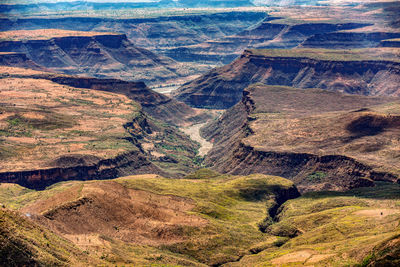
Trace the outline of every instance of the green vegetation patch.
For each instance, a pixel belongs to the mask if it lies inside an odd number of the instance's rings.
[[[14,115],[7,117],[5,121],[9,124],[6,128],[0,129],[0,136],[23,136],[32,137],[32,130],[41,130],[48,131],[58,129],[69,128],[74,125],[74,121],[72,117],[67,116],[51,112],[40,112],[39,114],[44,117],[40,119],[34,119],[23,116],[23,113],[18,113]]]
[[[205,227],[187,228],[183,229],[184,234],[188,236],[185,242],[164,246],[164,248],[176,253],[187,255],[207,264],[214,264],[236,260],[241,256],[249,253],[249,249],[256,243],[262,242],[270,236],[259,231],[257,224],[267,216],[268,200],[274,197],[283,190],[287,190],[294,186],[291,181],[278,177],[262,175],[252,175],[244,177],[223,175],[215,176],[216,173],[205,170],[201,170],[189,176],[191,178],[174,180],[162,178],[143,179],[137,178],[122,178],[115,180],[126,187],[149,191],[158,194],[179,196],[192,199],[195,203],[195,207],[192,212],[210,221]]]
[[[280,246],[279,250],[270,245],[257,255],[247,256],[235,266],[255,266],[261,264],[269,264],[278,262],[284,266],[295,263],[293,259],[297,259],[296,264],[307,265],[307,261],[315,257],[319,260],[312,263],[316,266],[353,266],[358,264],[366,266],[371,263],[376,263],[380,267],[379,263],[386,263],[388,259],[396,260],[393,251],[399,251],[400,243],[398,238],[400,215],[400,184],[379,183],[373,188],[360,188],[344,192],[317,192],[307,193],[299,198],[287,201],[281,208],[276,220],[267,229],[267,233],[286,238],[286,242]],[[310,255],[304,258],[299,255],[303,254]]]
[[[83,254],[80,250],[66,240],[59,237],[50,231],[39,226],[28,218],[24,218],[19,213],[0,208],[0,265],[5,266],[67,266],[73,264],[72,258],[79,259],[80,262],[88,262],[88,257]]]

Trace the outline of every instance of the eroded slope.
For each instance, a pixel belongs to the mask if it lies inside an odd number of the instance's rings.
[[[215,69],[195,80],[184,85],[173,93],[176,98],[192,106],[208,108],[228,108],[241,101],[243,89],[253,83],[259,82],[271,85],[282,85],[300,88],[317,88],[353,94],[368,95],[386,95],[399,96],[400,66],[397,48],[379,48],[371,49],[350,51],[340,50],[310,49],[297,49],[287,50],[283,49],[247,50],[241,56],[231,64]]]
[[[164,173],[160,168],[180,175],[197,166],[193,159],[196,155],[198,145],[187,136],[173,127],[157,120],[169,115],[169,121],[185,124],[187,111],[196,115],[198,114],[186,106],[150,90],[142,83],[127,82],[116,80],[103,80],[66,76],[25,69],[3,67],[1,81],[1,144],[0,148],[1,162],[1,181],[14,182],[35,188],[42,188],[61,180],[78,179],[110,178],[137,173]],[[148,116],[148,112],[156,118]],[[155,166],[151,161],[155,162],[159,167]]]
[[[372,186],[374,180],[386,180],[396,182],[398,174],[399,145],[397,138],[400,128],[399,106],[398,99],[393,98],[356,96],[311,89],[304,90],[277,86],[268,86],[257,84],[245,89],[242,101],[229,110],[218,120],[210,124],[203,129],[204,136],[215,143],[205,161],[219,171],[240,174],[246,174],[259,172],[283,176],[294,180],[300,190],[304,191],[325,189],[340,190],[363,186]]]
[[[190,68],[186,68],[182,65],[168,58],[159,56],[145,49],[134,46],[127,38],[125,34],[76,31],[71,31],[55,29],[44,29],[40,30],[28,30],[6,31],[0,33],[0,51],[25,53],[27,57],[39,65],[57,72],[69,74],[82,74],[100,78],[117,78],[127,80],[141,81],[156,84],[182,80],[193,74]]]

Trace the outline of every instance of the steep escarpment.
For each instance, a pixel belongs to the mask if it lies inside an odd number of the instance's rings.
[[[398,85],[400,77],[400,65],[395,56],[391,59],[387,58],[379,60],[373,56],[369,57],[362,53],[337,50],[323,50],[313,51],[305,49],[296,49],[294,50],[246,50],[243,55],[232,63],[223,67],[215,69],[195,80],[180,87],[174,94],[176,98],[194,107],[213,108],[228,108],[239,102],[242,96],[242,91],[250,84],[258,82],[271,85],[282,85],[300,88],[320,88],[330,91],[335,91],[353,94],[368,95],[385,95],[400,96]]]
[[[273,17],[268,17],[261,23],[234,35],[208,41],[199,44],[188,46],[183,46],[176,48],[172,48],[164,53],[175,60],[189,62],[198,61],[203,62],[228,64],[241,54],[245,49],[282,48],[293,48],[298,46],[308,38],[315,35],[349,29],[353,29],[363,27],[370,24],[352,23],[337,24],[333,23],[320,23],[316,22],[310,23],[287,24],[275,22]],[[325,43],[321,42],[318,47],[325,47]]]
[[[24,53],[3,52],[1,53],[0,54],[0,65],[12,67],[26,68],[30,69],[37,70],[45,71],[46,69],[30,60]]]
[[[31,189],[42,190],[51,185],[62,181],[77,180],[111,179],[132,174],[157,173],[163,174],[163,172],[146,158],[144,154],[139,151],[133,151],[128,153],[119,155],[117,157],[109,159],[102,159],[94,157],[88,157],[76,155],[62,156],[55,160],[53,164],[60,166],[66,165],[70,167],[60,167],[28,171],[10,172],[0,172],[0,181],[3,183],[14,183]]]
[[[145,49],[134,46],[127,38],[124,34],[97,33],[95,32],[75,32],[47,29],[49,30],[19,31],[2,32],[1,35],[5,40],[0,41],[0,51],[5,52],[14,52],[25,53],[28,58],[37,64],[53,71],[69,74],[82,74],[100,78],[118,78],[126,80],[132,80],[158,84],[162,82],[175,81],[192,74],[189,70],[181,70],[182,66],[168,58],[159,56]]]
[[[68,30],[125,32],[127,36],[136,46],[144,48],[160,54],[167,49],[174,47],[197,44],[208,40],[236,34],[257,23],[266,17],[266,13],[262,11],[223,11],[220,10],[216,11],[194,12],[189,10],[187,14],[167,16],[161,12],[159,16],[154,17],[154,13],[147,18],[136,18],[135,13],[133,13],[134,18],[130,18],[122,19],[118,17],[114,18],[110,17],[97,17],[97,14],[92,17],[74,17],[70,15],[59,18],[19,18],[13,19],[5,18],[1,19],[0,27],[1,31],[35,29],[45,29],[52,28]]]
[[[315,48],[319,48],[324,47],[324,48],[345,49],[353,49],[371,47],[378,47],[381,41],[388,39],[398,38],[400,37],[400,33],[384,32],[353,32],[349,31],[347,32],[340,32],[321,34],[317,34],[310,37],[304,41],[301,45],[303,47]]]
[[[396,109],[399,101],[394,98],[386,98],[354,96],[319,90],[305,90],[258,84],[246,89],[241,102],[225,112],[220,119],[211,123],[202,129],[202,134],[215,145],[207,156],[205,161],[217,171],[237,174],[262,173],[277,175],[293,180],[301,191],[328,190],[341,190],[374,185],[374,181],[382,180],[396,182],[398,178],[396,159],[398,142],[391,137],[400,131],[400,118]],[[398,101],[376,109],[359,109],[366,106],[372,106]]]

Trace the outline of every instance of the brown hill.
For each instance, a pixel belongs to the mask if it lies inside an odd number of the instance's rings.
[[[257,84],[245,89],[242,101],[224,113],[220,119],[203,128],[203,136],[214,142],[214,146],[207,156],[206,162],[218,171],[237,174],[262,173],[278,175],[294,180],[301,191],[328,189],[333,190],[340,190],[363,186],[372,186],[374,180],[385,180],[395,182],[399,174],[398,157],[398,140],[392,137],[399,135],[400,122],[398,98],[372,97],[349,95],[313,89],[304,90],[285,87]]]
[[[300,88],[320,88],[330,91],[335,91],[353,94],[368,95],[385,95],[400,96],[400,91],[398,86],[400,78],[400,61],[396,55],[396,48],[381,48],[352,51],[316,49],[272,50],[246,50],[241,57],[230,64],[213,70],[199,78],[180,87],[174,94],[176,98],[192,106],[208,108],[228,108],[240,101],[243,89],[253,83],[259,82],[271,85],[282,85]]]
[[[400,210],[397,204],[399,199],[399,184],[378,183],[375,188],[364,187],[345,192],[309,192],[300,197],[296,189],[290,181],[277,177],[261,175],[239,176],[222,175],[209,170],[201,170],[183,179],[168,179],[155,175],[148,175],[125,177],[109,181],[63,182],[41,191],[30,190],[17,185],[0,184],[0,201],[6,206],[19,212],[0,209],[0,259],[2,263],[57,265],[63,266],[100,265],[122,265],[145,266],[156,265],[189,266],[208,266],[212,265],[245,266],[296,264],[330,266],[347,264],[352,265],[361,264],[373,266],[387,265],[398,260],[398,238]]]

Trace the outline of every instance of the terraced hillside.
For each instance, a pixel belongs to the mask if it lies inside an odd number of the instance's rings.
[[[321,88],[326,90],[363,95],[378,95],[399,96],[400,68],[399,52],[397,48],[375,48],[371,49],[349,50],[305,49],[274,49],[246,50],[241,57],[230,64],[213,70],[206,74],[180,87],[174,94],[177,99],[195,107],[212,108],[229,108],[241,100],[243,90],[250,84],[259,82],[270,85],[281,85],[299,88]]]
[[[242,54],[243,50],[248,49],[279,48],[286,49],[298,47],[309,38],[318,34],[323,36],[327,33],[335,32],[348,29],[360,28],[371,24],[355,23],[348,23],[322,22],[317,19],[314,21],[307,21],[291,22],[283,20],[279,20],[275,17],[268,17],[263,22],[258,24],[235,35],[225,37],[211,40],[198,44],[169,49],[164,54],[178,61],[189,62],[198,61],[213,64],[229,64],[236,58]],[[322,40],[316,43],[315,47],[320,48],[328,47]],[[387,36],[400,36],[400,34],[395,33]]]
[[[80,31],[97,31],[122,32],[126,34],[129,40],[139,47],[147,49],[159,54],[169,48],[182,46],[196,44],[212,39],[236,34],[257,23],[266,17],[265,10],[249,10],[199,9],[191,9],[187,10],[145,10],[135,11],[129,10],[125,12],[121,11],[113,11],[109,13],[96,13],[92,14],[88,17],[86,11],[84,18],[80,12],[64,14],[57,12],[50,18],[16,16],[15,20],[5,16],[1,20],[0,27],[1,31],[24,30],[30,30],[54,28],[58,29]]]
[[[77,179],[110,178],[137,173],[166,173],[159,168],[168,168],[169,172],[181,174],[197,166],[192,160],[196,156],[198,145],[187,136],[175,128],[157,120],[169,115],[171,121],[185,123],[185,114],[190,116],[190,111],[196,116],[196,112],[164,96],[147,89],[143,83],[124,82],[117,80],[99,80],[92,78],[80,78],[18,68],[2,67],[0,119],[1,161],[0,176],[2,182],[14,182],[35,188],[42,188],[61,180]]]
[[[168,58],[159,56],[145,49],[139,48],[133,45],[127,38],[125,34],[75,31],[70,31],[55,29],[45,29],[41,30],[25,30],[0,32],[0,51],[5,52],[13,52],[24,53],[31,60],[37,64],[54,72],[69,74],[77,74],[101,78],[120,78],[118,79],[141,81],[151,84],[167,83],[173,81],[178,83],[180,79],[185,80],[189,79],[193,72],[189,66],[185,66]]]
[[[267,49],[304,47],[342,49],[357,49],[367,47],[378,47],[383,39],[399,37],[400,32],[394,23],[400,14],[396,2],[377,2],[373,4],[364,2],[356,4],[343,1],[336,3],[324,1],[323,6],[314,6],[308,1],[299,4],[304,6],[299,6],[292,3],[287,3],[282,7],[277,7],[277,2],[273,1],[268,4],[275,7],[266,9],[269,16],[261,22],[233,35],[217,37],[201,43],[181,46],[167,50],[164,54],[177,60],[189,62],[198,61],[213,64],[229,64],[246,49]],[[356,8],[349,8],[345,5],[356,5]]]
[[[373,186],[375,181],[383,180],[396,182],[400,174],[398,140],[395,136],[399,136],[400,126],[399,99],[388,97],[368,97],[342,94],[315,89],[304,90],[279,86],[268,86],[261,84],[255,84],[245,89],[242,101],[224,113],[221,118],[211,123],[203,129],[203,135],[214,143],[214,147],[207,155],[206,162],[219,172],[238,174],[265,173],[277,175],[293,180],[300,191],[343,190],[361,186]]]

